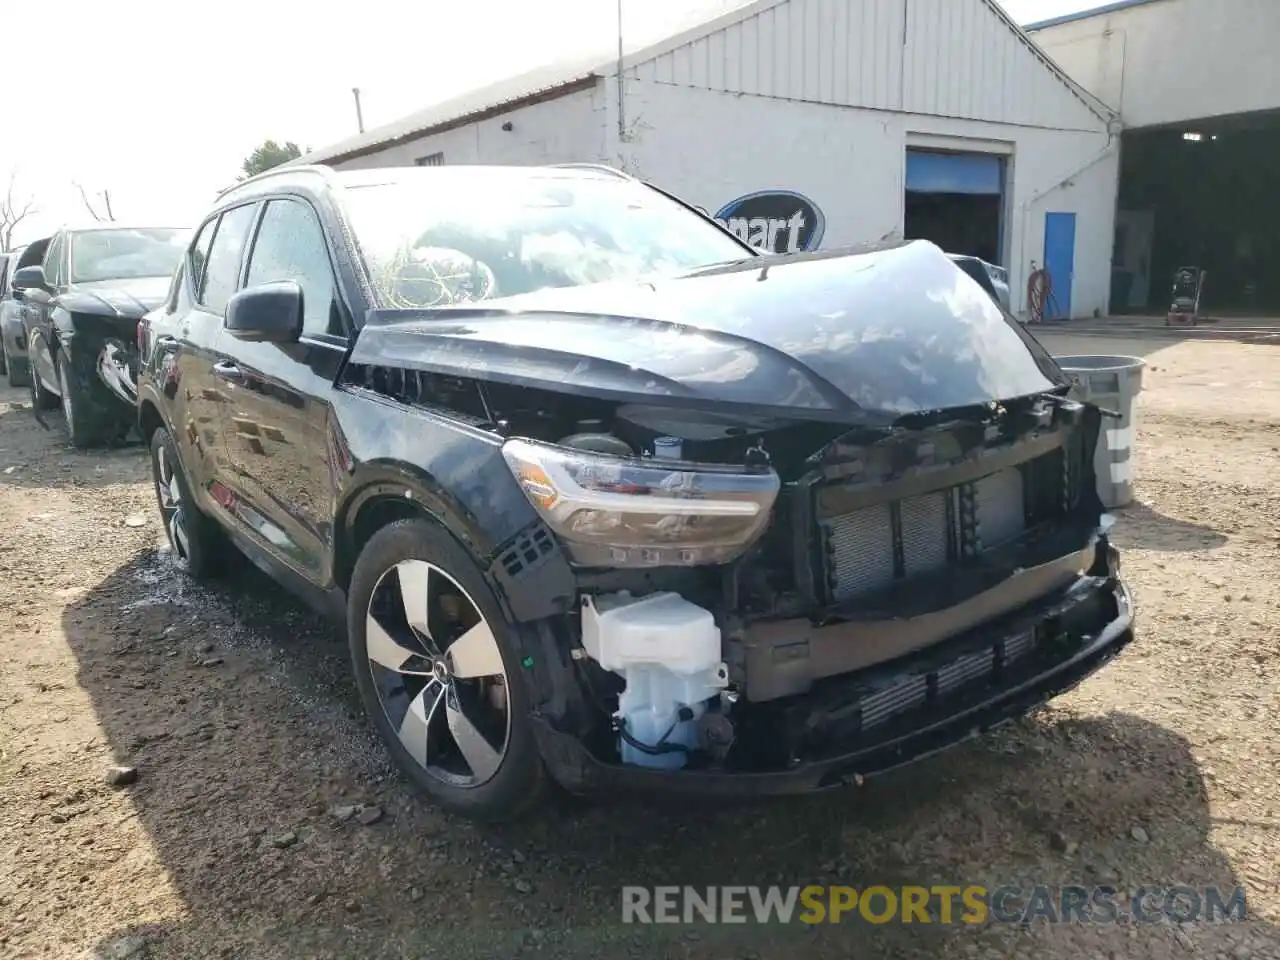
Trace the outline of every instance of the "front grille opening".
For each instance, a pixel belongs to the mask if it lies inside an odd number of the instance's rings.
[[[1028,680],[1079,653],[1085,643],[1121,612],[1113,592],[1099,589],[1034,624],[1024,613],[995,624],[986,624],[948,642],[943,648],[922,652],[862,674],[832,678],[815,687],[810,695],[793,700],[784,724],[792,756],[811,759],[881,742],[890,743],[920,726],[976,704]]]
[[[1003,672],[1023,662],[1034,652],[1037,641],[1036,630],[1029,630],[984,649],[951,661],[930,672],[904,675],[859,701],[856,725],[859,731],[868,731],[912,711],[924,708],[940,698],[957,693],[976,684],[995,684]]]
[[[840,603],[872,595],[902,580],[937,571],[1016,539],[1030,528],[1064,514],[1074,504],[1074,484],[1069,459],[1060,448],[1028,462],[996,471],[978,480],[907,499],[867,507],[818,521],[819,538],[824,554],[827,591],[832,602]]]

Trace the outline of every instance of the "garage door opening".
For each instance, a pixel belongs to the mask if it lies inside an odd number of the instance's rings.
[[[996,155],[907,149],[904,233],[906,239],[928,239],[947,252],[978,257],[995,265],[1003,265],[1002,232],[1003,216],[1004,158]]]
[[[1180,266],[1195,266],[1207,271],[1203,304],[1209,315],[1275,314],[1280,310],[1280,192],[1274,189],[1273,159],[1280,154],[1280,113],[1265,113],[1202,121],[1173,128],[1124,133],[1113,261],[1111,312],[1159,314],[1168,309],[1173,275]]]

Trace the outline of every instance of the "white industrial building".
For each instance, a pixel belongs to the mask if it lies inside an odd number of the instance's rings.
[[[1007,268],[1015,313],[1025,309],[1027,277],[1034,266],[1048,266],[1056,290],[1050,312],[1079,317],[1107,312],[1119,158],[1119,123],[1114,112],[1049,59],[993,0],[758,0],[653,46],[545,68],[471,93],[309,154],[302,160],[349,168],[417,164],[601,162],[620,167],[696,204],[760,246],[826,248],[896,237],[926,237],[951,252],[975,254]]]
[[[1126,0],[1026,27],[1029,34],[1073,78],[1122,116],[1123,124],[1111,311],[1159,312],[1168,306],[1171,277],[1179,266],[1196,266],[1208,271],[1204,294],[1210,312],[1276,313],[1280,305],[1280,194],[1274,160],[1280,153],[1280,3],[1275,0]]]

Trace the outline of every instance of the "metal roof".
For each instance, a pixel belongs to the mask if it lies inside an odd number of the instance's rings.
[[[1117,0],[1110,3],[1028,24],[1022,25],[1025,31],[1030,32],[1059,25],[1088,19],[1094,17],[1124,10],[1129,8],[1148,5],[1159,0]]]
[[[303,164],[324,163],[360,155],[476,120],[491,112],[505,112],[517,106],[566,94],[589,86],[602,68],[601,57],[594,56],[577,60],[546,65],[468,92],[328,146],[316,150],[290,163]]]
[[[619,67],[617,46],[600,48],[588,55],[551,64],[475,89],[359,134],[315,150],[282,166],[331,164],[382,151],[386,148],[506,113],[514,109],[591,88],[598,78],[615,75]],[[738,5],[710,18],[704,14],[682,30],[673,30],[656,42],[650,37],[623,49],[622,67],[624,71],[790,1],[788,0],[744,0]],[[1108,108],[1069,77],[1024,35],[1030,27],[1019,28],[995,0],[983,0],[1036,54],[1043,64],[1104,122],[1112,115]],[[1111,7],[1136,5],[1154,0],[1126,0]],[[1075,15],[1081,17],[1098,12],[1091,11]]]

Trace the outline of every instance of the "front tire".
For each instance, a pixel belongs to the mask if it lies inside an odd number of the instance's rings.
[[[195,580],[211,580],[221,570],[228,544],[217,524],[196,506],[171,437],[165,427],[158,427],[152,435],[150,445],[153,480],[162,519],[175,564]]]
[[[107,439],[107,432],[103,427],[102,412],[94,409],[91,393],[83,384],[66,355],[60,351],[55,356],[55,368],[59,384],[61,407],[72,445],[81,450],[99,445]]]
[[[357,560],[348,594],[348,633],[354,673],[361,699],[399,769],[442,808],[478,821],[497,822],[514,820],[531,809],[544,794],[547,780],[533,734],[529,693],[519,671],[520,660],[501,609],[475,562],[440,526],[423,519],[407,519],[385,526],[368,541]]]

